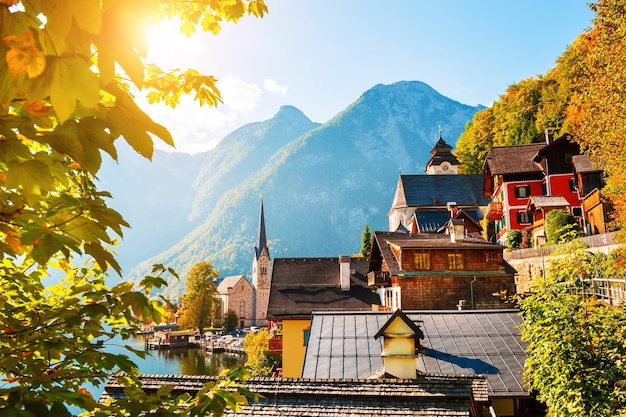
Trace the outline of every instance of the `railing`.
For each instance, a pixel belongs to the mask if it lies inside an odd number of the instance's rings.
[[[486,217],[490,220],[496,221],[501,219],[503,215],[503,203],[501,202],[492,202],[488,205]]]
[[[626,300],[626,279],[600,278],[594,278],[592,279],[588,279],[584,281],[584,289],[583,291],[586,296],[592,296],[611,305],[618,306],[624,305]]]
[[[373,287],[379,287],[390,286],[391,282],[390,275],[388,271],[372,271],[367,274],[368,286]]]
[[[268,344],[268,350],[270,354],[282,354],[282,335],[278,334],[276,334],[269,339]]]

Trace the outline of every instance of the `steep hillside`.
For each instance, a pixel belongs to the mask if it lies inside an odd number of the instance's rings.
[[[153,262],[164,263],[184,272],[199,260],[210,260],[223,276],[242,273],[249,276],[252,253],[257,231],[260,196],[264,196],[266,222],[271,256],[333,256],[358,252],[360,248],[360,235],[366,222],[374,230],[387,230],[387,212],[391,203],[399,171],[421,173],[430,156],[430,151],[438,138],[437,132],[440,125],[445,139],[453,145],[467,121],[479,109],[461,104],[442,96],[422,82],[401,82],[390,85],[378,85],[365,93],[354,103],[327,123],[308,132],[282,148],[255,174],[238,186],[223,194],[204,222],[173,247],[141,264],[131,275],[136,278],[143,275]],[[177,284],[170,290],[175,293],[182,291],[182,284]]]

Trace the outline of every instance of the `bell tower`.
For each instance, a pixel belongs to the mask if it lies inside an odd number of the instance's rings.
[[[255,289],[255,320],[257,326],[267,326],[267,309],[269,300],[270,284],[271,277],[270,274],[270,254],[267,245],[266,233],[264,215],[264,209],[263,198],[261,201],[258,234],[258,242],[254,249],[252,264],[252,284]]]

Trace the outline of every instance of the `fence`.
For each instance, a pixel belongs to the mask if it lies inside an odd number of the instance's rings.
[[[600,278],[594,278],[584,280],[584,289],[583,291],[585,296],[592,296],[610,305],[617,306],[624,306],[626,299],[626,279]]]

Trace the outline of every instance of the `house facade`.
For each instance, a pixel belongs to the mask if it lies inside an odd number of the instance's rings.
[[[560,197],[567,202],[567,209],[582,225],[583,217],[581,201],[575,186],[573,157],[580,154],[580,149],[568,133],[554,140],[552,130],[546,130],[546,143],[536,143],[525,145],[494,147],[488,153],[483,167],[484,197],[493,199],[487,208],[486,217],[495,223],[496,242],[504,244],[509,231],[514,230],[534,229],[532,238],[538,246],[545,242],[545,233],[541,222],[535,225],[534,213],[529,210],[529,200],[531,196],[539,196]]]
[[[609,232],[608,224],[611,222],[611,216],[613,209],[612,203],[603,195],[601,191],[605,184],[604,179],[604,164],[600,161],[593,159],[586,155],[578,155],[573,157],[575,181],[577,191],[582,203],[583,216],[584,222],[584,230],[587,235],[601,234]]]
[[[238,318],[238,326],[241,328],[255,325],[256,321],[254,303],[254,288],[244,275],[226,277],[218,284],[216,298],[217,298],[219,307],[215,315],[215,325],[219,327],[224,316],[230,311],[236,313]]]
[[[466,234],[463,223],[450,220],[450,232],[441,234],[415,234],[403,232],[374,232],[368,272],[368,284],[378,292],[382,309],[392,311],[397,309],[412,310],[480,309],[505,308],[506,297],[516,293],[515,271],[503,258],[503,246],[485,241],[481,236]],[[493,296],[500,293],[501,297]]]

